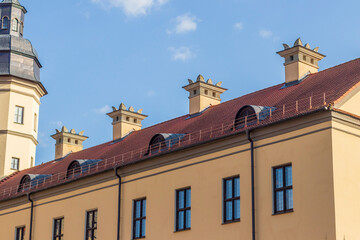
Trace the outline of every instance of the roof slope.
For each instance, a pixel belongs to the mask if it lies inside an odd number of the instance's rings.
[[[282,89],[283,83],[258,91],[237,98],[212,107],[205,111],[199,116],[187,119],[189,115],[185,115],[138,131],[134,132],[121,141],[115,142],[109,142],[71,154],[59,161],[51,161],[17,173],[9,176],[0,182],[0,199],[6,199],[10,197],[1,197],[8,194],[6,192],[11,186],[14,190],[24,175],[29,174],[54,174],[66,172],[68,166],[73,160],[86,159],[112,159],[117,164],[108,166],[108,168],[121,165],[126,165],[147,157],[146,150],[151,139],[155,135],[161,133],[175,133],[186,134],[192,138],[190,134],[195,133],[199,134],[199,129],[212,129],[216,126],[227,126],[233,122],[237,113],[241,107],[248,105],[269,106],[277,109],[273,114],[272,120],[267,122],[274,122],[316,110],[324,106],[324,97],[326,104],[331,104],[344,96],[351,88],[360,83],[360,59],[356,59],[351,61],[308,76],[300,84]],[[136,153],[139,157],[133,158]]]

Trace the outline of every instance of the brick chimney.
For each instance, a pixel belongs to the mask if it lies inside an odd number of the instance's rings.
[[[226,91],[227,89],[221,87],[222,82],[215,83],[214,85],[211,79],[208,79],[205,83],[204,77],[200,74],[197,78],[196,82],[188,78],[189,84],[183,87],[186,91],[190,92],[189,93],[189,115],[194,114],[200,112],[211,105],[216,105],[221,103],[220,95]]]
[[[143,120],[148,117],[147,116],[142,114],[142,109],[141,109],[136,112],[135,111],[133,107],[129,107],[127,110],[126,107],[123,103],[121,103],[118,110],[116,107],[111,107],[113,108],[113,112],[108,113],[107,115],[113,119],[113,139],[114,141],[120,139],[124,137],[133,131],[141,130],[142,126],[142,120]]]
[[[287,44],[283,44],[284,48],[285,49],[276,53],[285,59],[285,64],[284,62],[285,70],[285,82],[288,83],[299,80],[306,76],[306,75],[310,73],[314,73],[318,72],[319,67],[318,62],[323,59],[325,55],[318,53],[319,47],[311,49],[309,44],[303,44],[299,37],[291,48]]]
[[[83,141],[84,141],[89,138],[85,136],[84,135],[84,131],[82,131],[78,133],[73,129],[69,131],[64,125],[61,130],[56,129],[56,134],[52,135],[51,137],[56,140],[55,149],[55,159],[58,159],[63,157],[70,153],[75,152],[77,152],[83,150]]]

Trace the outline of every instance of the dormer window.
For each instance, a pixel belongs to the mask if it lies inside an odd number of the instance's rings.
[[[180,141],[183,139],[186,134],[182,134],[176,133],[177,134],[169,133],[160,133],[162,134],[157,134],[151,139],[149,144],[149,148],[146,154],[144,155],[154,154],[170,149],[175,146],[179,146]]]
[[[8,29],[9,25],[9,18],[5,16],[4,18],[3,16],[2,23],[2,29]]]
[[[18,32],[19,21],[17,19],[13,19],[12,28],[13,31]]]
[[[237,114],[235,120],[235,127],[236,129],[243,128],[246,124],[246,126],[252,124],[256,123],[257,119],[257,116],[255,111],[253,107],[251,106],[246,106],[242,108],[241,108]]]
[[[162,134],[156,134],[151,140],[149,146],[149,150],[148,152],[152,154],[160,152],[164,149],[166,148],[165,139]]]
[[[67,171],[67,175],[66,178],[68,178],[69,179],[77,176],[80,175],[81,170],[80,163],[77,161],[72,162],[69,166]]]
[[[25,191],[29,189],[30,187],[31,179],[29,175],[26,175],[21,179],[20,184],[18,188],[18,192]]]

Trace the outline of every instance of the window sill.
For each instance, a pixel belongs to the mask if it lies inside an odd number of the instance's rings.
[[[19,169],[10,168],[10,170],[17,171],[19,171]]]
[[[185,228],[187,229],[177,230],[173,232],[175,233],[182,232],[191,230],[191,228]]]
[[[240,219],[238,219],[231,221],[224,222],[220,225],[225,225],[235,223],[240,222]]]
[[[292,209],[290,210],[283,211],[281,212],[273,213],[272,216],[280,215],[294,212],[294,210]]]
[[[22,123],[14,122],[14,124],[20,125],[24,125],[24,123]]]

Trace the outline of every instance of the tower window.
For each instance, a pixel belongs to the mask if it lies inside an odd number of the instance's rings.
[[[305,62],[306,60],[306,56],[304,54],[303,59]]]
[[[213,97],[216,97],[216,93],[214,91],[212,94]]]
[[[23,124],[23,118],[24,112],[24,108],[19,106],[16,106],[15,109],[15,117],[14,122],[19,124]]]
[[[13,19],[12,28],[13,31],[18,32],[18,28],[19,22],[17,19]]]
[[[68,137],[68,143],[72,142],[71,141],[70,137],[69,139]]]
[[[8,17],[4,17],[2,21],[2,29],[8,29],[9,25],[9,18]]]
[[[293,61],[294,60],[294,56],[290,56],[290,61]]]
[[[311,64],[314,64],[314,59],[311,59]]]
[[[19,163],[20,159],[18,158],[14,158],[13,156],[11,163],[11,169],[14,170],[19,170]]]
[[[138,122],[137,119],[134,119],[134,123],[137,123]]]
[[[78,144],[78,140],[75,140],[75,144]]]
[[[206,90],[204,91],[207,96],[208,94],[208,90]]]
[[[58,140],[59,145],[60,144],[61,144],[62,141],[60,137]]]
[[[38,114],[34,113],[34,130],[36,133],[37,129],[37,120],[38,122],[37,118],[37,115]]]
[[[197,94],[197,90],[193,90],[193,95],[196,95]]]
[[[20,24],[20,34],[23,35],[24,24],[22,21]]]
[[[119,121],[119,117],[117,116],[115,121]]]

